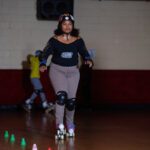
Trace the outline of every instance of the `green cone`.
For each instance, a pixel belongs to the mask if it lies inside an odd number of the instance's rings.
[[[22,138],[21,141],[21,147],[25,147],[26,145],[26,143],[25,138]]]
[[[9,138],[9,134],[7,130],[4,132],[4,138],[7,139]]]
[[[15,137],[14,134],[11,134],[10,141],[12,143],[16,142],[15,141]]]

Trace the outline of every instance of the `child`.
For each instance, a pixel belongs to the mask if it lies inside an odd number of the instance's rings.
[[[39,96],[40,96],[42,104],[42,106],[45,110],[46,114],[47,113],[54,109],[54,107],[52,103],[48,103],[44,92],[42,84],[40,80],[40,73],[39,69],[40,59],[39,55],[40,56],[42,52],[41,50],[36,50],[35,55],[36,56],[31,55],[29,59],[30,63],[30,67],[31,71],[30,76],[31,82],[33,86],[34,90],[31,96],[26,100],[24,106],[23,104],[23,108],[27,111],[28,111],[29,113],[32,108],[32,104],[33,104],[36,97]]]

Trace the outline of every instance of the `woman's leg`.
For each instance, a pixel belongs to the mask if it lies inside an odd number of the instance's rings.
[[[58,126],[60,124],[64,124],[64,114],[65,102],[67,98],[67,92],[68,94],[67,86],[67,82],[65,73],[65,69],[60,66],[53,64],[51,64],[50,69],[50,76],[51,82],[53,86],[54,90],[56,94],[57,99],[56,100],[55,112],[56,122],[56,126]]]
[[[67,79],[68,83],[67,81],[68,85],[68,98],[66,104],[66,124],[68,129],[73,128],[74,128],[74,121],[75,107],[76,95],[79,82],[80,75],[79,72],[78,67],[77,69],[76,67],[72,69],[72,72],[71,70]]]

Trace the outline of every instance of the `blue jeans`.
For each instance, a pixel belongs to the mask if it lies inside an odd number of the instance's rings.
[[[31,103],[33,103],[35,99],[38,95],[35,91],[42,91],[38,93],[40,94],[39,95],[40,97],[42,102],[47,101],[45,94],[43,91],[43,87],[41,82],[39,78],[31,78],[31,82],[33,86],[34,90],[34,91],[30,97]]]

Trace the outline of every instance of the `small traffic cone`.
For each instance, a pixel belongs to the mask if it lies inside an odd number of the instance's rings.
[[[14,134],[11,134],[10,141],[12,143],[16,142],[15,141],[15,137]]]
[[[37,145],[35,144],[33,144],[32,150],[38,150],[37,147]]]
[[[22,138],[21,141],[21,147],[25,147],[26,145],[26,143],[25,138]]]
[[[48,150],[52,150],[49,146]]]
[[[9,138],[9,132],[6,130],[4,133],[4,138],[7,139]]]

